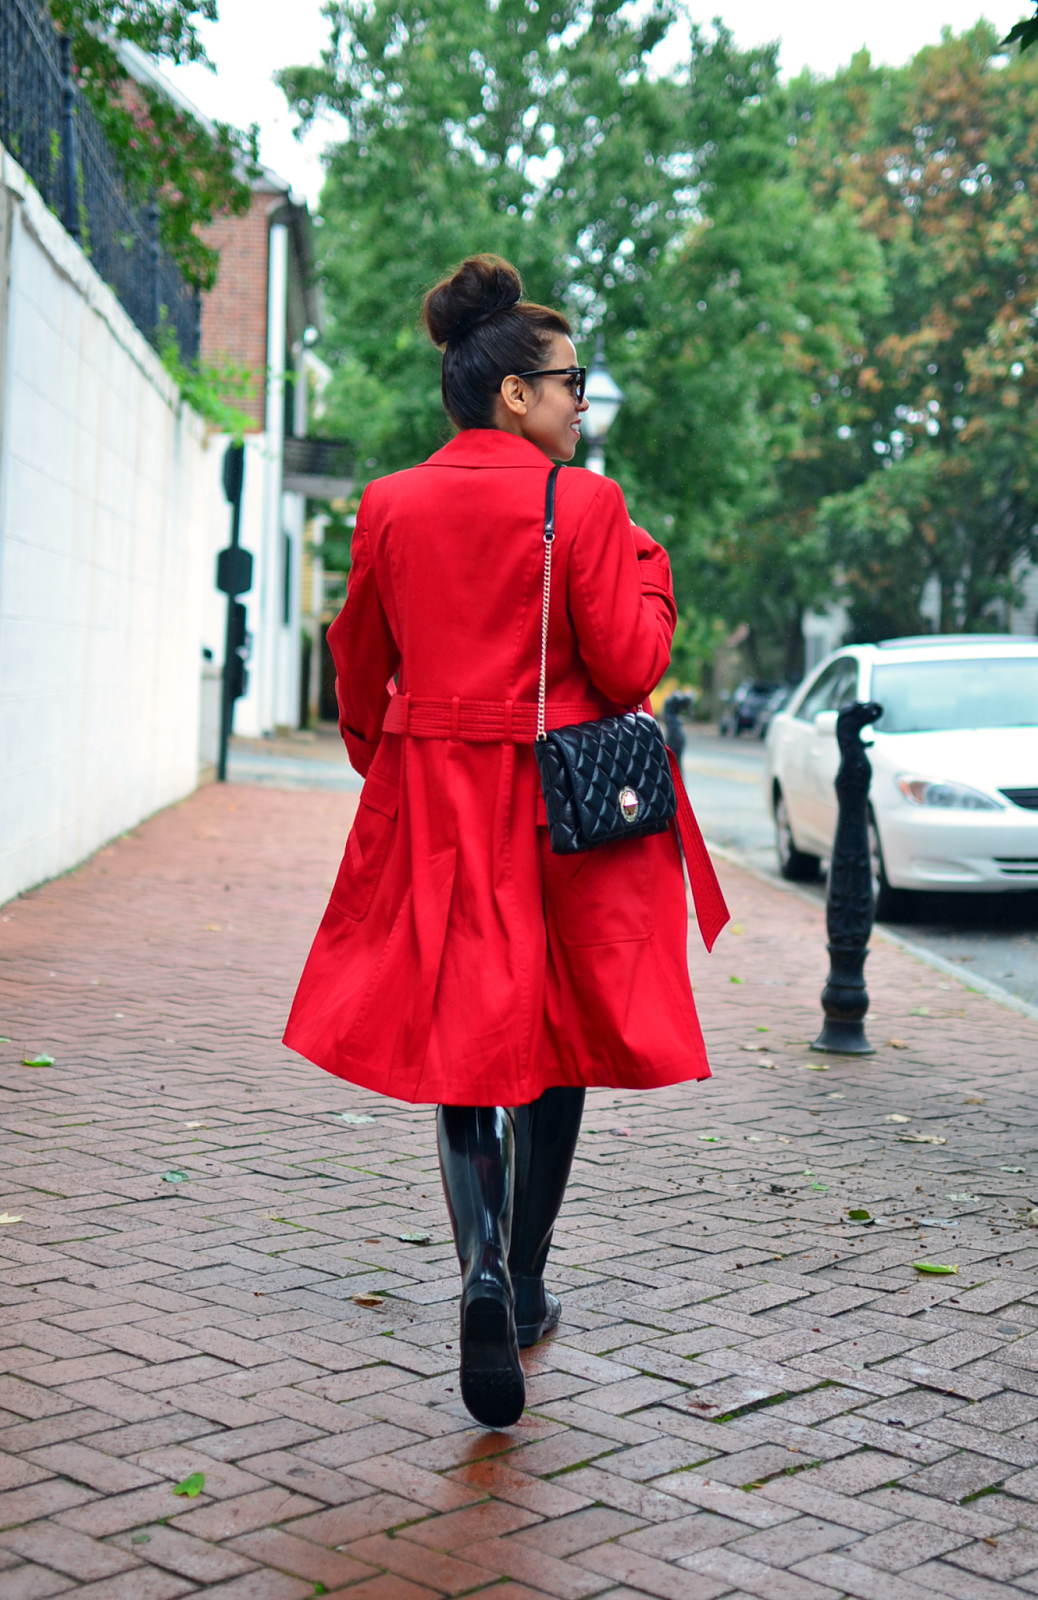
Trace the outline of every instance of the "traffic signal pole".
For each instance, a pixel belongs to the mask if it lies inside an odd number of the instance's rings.
[[[228,445],[223,462],[223,487],[232,511],[231,544],[218,554],[216,587],[228,597],[222,682],[220,739],[217,772],[217,781],[226,782],[228,742],[232,729],[235,700],[246,692],[247,683],[245,664],[246,636],[245,628],[246,608],[236,598],[251,589],[253,560],[251,554],[240,547],[240,519],[244,474],[244,446],[241,442]]]

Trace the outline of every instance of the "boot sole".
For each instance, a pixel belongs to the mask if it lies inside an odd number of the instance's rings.
[[[481,1294],[463,1303],[461,1331],[462,1354],[460,1380],[462,1400],[474,1419],[491,1428],[508,1428],[520,1419],[525,1405],[525,1382],[516,1347],[507,1304],[496,1296]]]

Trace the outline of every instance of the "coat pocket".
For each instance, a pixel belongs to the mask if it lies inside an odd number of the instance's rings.
[[[331,903],[346,917],[355,921],[363,920],[369,909],[394,835],[399,805],[399,791],[395,785],[376,775],[370,775],[365,783],[353,826],[348,837],[344,854],[330,897]]]
[[[552,854],[545,832],[542,847],[545,899],[549,920],[562,944],[569,946],[592,946],[644,940],[651,936],[654,924],[650,852],[647,848],[656,841],[649,838],[618,841],[587,852],[562,856]]]

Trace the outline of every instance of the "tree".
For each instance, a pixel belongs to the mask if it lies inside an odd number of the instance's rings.
[[[858,412],[851,384],[863,356],[862,316],[881,314],[886,300],[880,254],[841,199],[817,205],[797,163],[790,102],[776,82],[775,49],[741,54],[722,29],[712,47],[699,46],[689,90],[689,121],[700,132],[695,215],[681,240],[665,254],[646,303],[645,329],[631,340],[632,360],[622,375],[632,397],[621,434],[625,469],[639,479],[638,503],[648,503],[667,526],[680,592],[703,608],[708,593],[719,618],[749,624],[747,650],[756,671],[793,677],[802,669],[802,611],[827,596],[832,584],[813,518],[819,499],[858,474],[854,451],[846,442]]]
[[[884,252],[890,307],[867,325],[869,352],[857,379],[864,410],[855,435],[868,476],[821,506],[820,517],[857,633],[867,637],[924,627],[919,608],[928,583],[938,591],[940,630],[989,627],[1013,595],[1013,573],[1023,559],[1038,557],[1038,350],[1035,339],[1038,286],[1038,62],[1017,57],[1005,65],[993,29],[982,23],[960,38],[946,37],[899,71],[874,68],[864,53],[831,84],[794,84],[810,133],[801,150],[818,198],[843,200]]]
[[[655,164],[672,153],[671,85],[651,82],[646,60],[672,18],[661,0],[636,24],[623,19],[621,0],[563,0],[553,9],[530,0],[460,0],[448,8],[439,0],[420,0],[405,8],[392,0],[328,5],[333,36],[319,68],[288,68],[279,78],[304,125],[324,106],[345,116],[350,133],[331,153],[322,205],[325,226],[322,252],[335,374],[328,420],[355,438],[369,474],[414,462],[444,439],[436,354],[416,328],[421,293],[447,269],[474,250],[493,250],[520,262],[530,295],[569,302],[580,317],[596,320],[616,261],[625,279],[636,276],[673,230],[673,177]]]
[[[209,63],[197,29],[198,20],[217,20],[217,0],[48,0],[49,11],[59,29],[68,35],[78,83],[113,150],[130,193],[140,204],[154,196],[159,208],[161,241],[190,284],[211,289],[218,269],[218,255],[199,234],[217,213],[247,211],[251,199],[247,180],[257,161],[257,129],[242,133],[223,123],[204,125],[151,86],[131,79],[118,55],[118,42],[130,42],[154,58]]]
[[[749,610],[761,650],[794,660],[802,605],[819,583],[807,501],[830,488],[842,447],[819,423],[843,402],[829,385],[856,348],[858,299],[878,305],[877,252],[841,204],[822,215],[790,161],[788,104],[776,81],[775,51],[739,52],[724,28],[712,40],[693,27],[688,64],[671,78],[654,77],[648,57],[673,16],[661,3],[635,26],[615,0],[568,0],[549,11],[523,0],[464,0],[447,11],[438,0],[423,0],[405,11],[391,0],[329,6],[333,36],[319,68],[289,68],[280,79],[305,124],[324,106],[346,117],[350,133],[329,158],[322,251],[335,373],[327,425],[356,439],[365,477],[419,460],[445,437],[435,353],[416,328],[420,294],[444,270],[473,250],[496,250],[520,262],[532,295],[566,303],[586,337],[600,326],[629,399],[611,439],[610,458],[633,507],[671,546],[683,609],[684,637],[709,650],[714,619]]]

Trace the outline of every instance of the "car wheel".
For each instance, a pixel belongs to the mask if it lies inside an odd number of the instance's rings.
[[[794,842],[785,799],[781,791],[777,789],[775,794],[774,811],[777,850],[780,874],[786,881],[801,882],[815,882],[819,876],[820,857],[799,851]]]
[[[909,918],[912,906],[911,892],[892,887],[887,879],[878,829],[873,813],[870,808],[868,822],[868,833],[873,886],[874,920],[888,922],[903,921]]]

